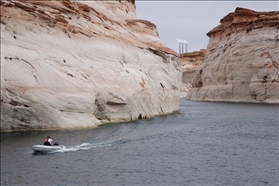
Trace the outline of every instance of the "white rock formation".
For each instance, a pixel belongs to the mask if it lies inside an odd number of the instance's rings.
[[[195,74],[200,64],[203,62],[205,53],[206,53],[206,49],[200,49],[199,51],[195,51],[182,54],[180,54],[180,59],[182,71],[183,72],[182,79],[181,89],[180,96],[181,98],[185,98],[186,97],[188,92],[191,90],[192,86],[192,81]]]
[[[191,90],[192,86],[192,84],[191,83],[196,71],[198,67],[194,65],[190,64],[189,63],[185,64],[182,63],[182,73],[183,71],[182,80],[180,96],[181,98],[185,98],[186,97],[188,92]]]
[[[197,100],[212,101],[246,102],[265,103],[279,103],[279,78],[278,74],[279,66],[279,49],[278,40],[279,16],[278,12],[256,12],[251,10],[240,8],[236,8],[235,12],[229,14],[219,21],[222,23],[207,34],[210,37],[204,62],[199,67],[192,83],[193,87],[185,99]]]
[[[158,115],[167,114],[179,109],[180,86],[182,74],[177,54],[160,41],[155,24],[142,20],[137,20],[135,12],[135,5],[133,1],[25,1],[1,1],[1,116],[1,131],[68,128],[83,127],[93,127],[103,123],[125,121],[148,118]]]

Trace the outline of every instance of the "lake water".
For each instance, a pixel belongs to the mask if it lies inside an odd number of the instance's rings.
[[[279,105],[202,102],[197,102],[181,99],[180,110],[172,114],[139,121],[125,123],[104,125],[94,129],[32,132],[1,133],[1,185],[142,185],[278,185],[278,141]],[[42,144],[47,134],[61,144],[66,146],[66,150],[45,154],[33,154],[32,149],[33,144]]]

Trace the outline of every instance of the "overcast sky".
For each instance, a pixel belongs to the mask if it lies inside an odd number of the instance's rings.
[[[161,40],[170,48],[178,52],[179,46],[177,39],[185,39],[187,42],[187,52],[196,51],[202,49],[206,49],[209,39],[205,34],[218,25],[221,18],[234,11],[236,7],[248,8],[257,11],[278,11],[278,1],[146,1],[136,0],[136,11],[138,19],[144,19],[150,21],[156,25]]]

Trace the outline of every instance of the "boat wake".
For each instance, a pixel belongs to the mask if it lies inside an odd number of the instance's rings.
[[[79,151],[84,150],[88,150],[93,148],[97,148],[110,146],[113,144],[111,143],[106,142],[102,143],[83,143],[79,145],[71,146],[64,146],[66,147],[52,152],[50,153],[59,153]]]

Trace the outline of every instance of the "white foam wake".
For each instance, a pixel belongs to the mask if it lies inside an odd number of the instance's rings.
[[[70,152],[84,150],[88,150],[94,148],[103,147],[110,146],[113,144],[111,143],[106,142],[102,143],[83,143],[79,145],[71,146],[64,146],[66,147],[59,150],[53,152],[51,153],[64,152]]]

